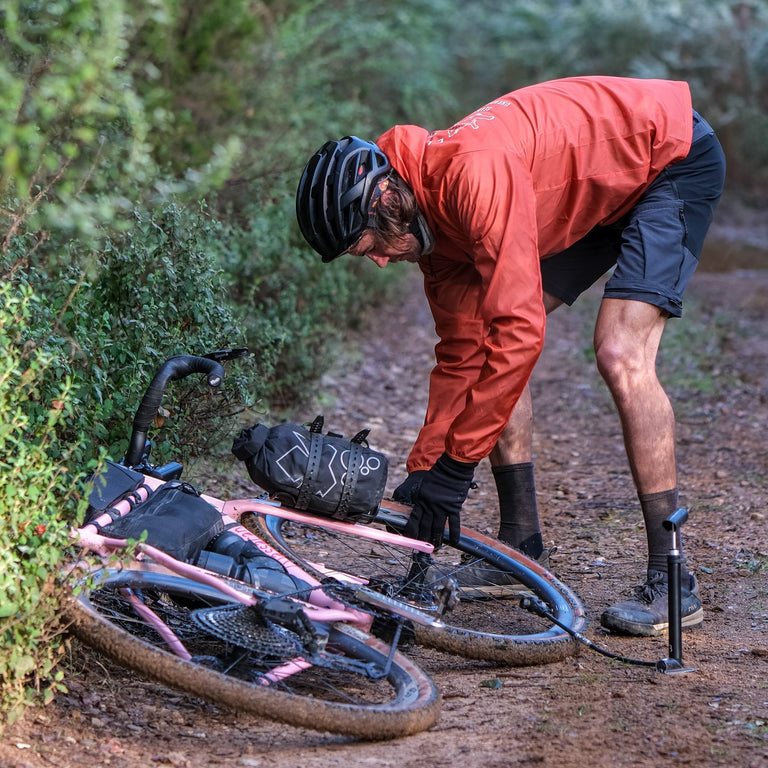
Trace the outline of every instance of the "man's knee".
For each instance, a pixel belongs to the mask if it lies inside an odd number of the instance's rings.
[[[594,346],[598,370],[611,388],[625,384],[630,386],[633,380],[655,376],[656,357],[667,316],[657,307],[643,302],[605,298],[602,302],[595,329]]]
[[[644,351],[631,336],[626,336],[616,333],[602,338],[595,346],[596,363],[599,372],[609,388],[615,393],[617,389],[631,387],[633,381],[648,375],[650,365],[651,373],[655,367],[652,361],[648,362]]]
[[[596,362],[598,370],[603,378],[609,383],[614,380],[626,370],[628,361],[624,346],[614,339],[609,338],[604,340],[595,348]]]

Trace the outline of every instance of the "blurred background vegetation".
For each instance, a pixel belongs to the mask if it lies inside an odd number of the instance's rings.
[[[351,258],[325,266],[304,245],[295,226],[294,192],[304,162],[322,142],[349,133],[374,138],[396,122],[442,128],[500,94],[543,79],[587,73],[683,79],[691,83],[695,106],[717,130],[729,159],[728,196],[750,207],[766,206],[768,179],[768,1],[668,0],[404,0],[366,4],[344,0],[9,0],[0,9],[0,269],[3,303],[0,309],[0,398],[4,415],[0,438],[0,551],[4,563],[0,611],[5,646],[20,646],[23,652],[0,663],[4,683],[3,710],[11,712],[58,685],[52,673],[55,647],[33,610],[50,610],[38,598],[54,570],[31,560],[29,531],[45,530],[46,562],[54,565],[81,507],[75,479],[108,455],[122,457],[136,401],[161,360],[172,354],[246,345],[256,354],[233,367],[221,402],[195,391],[171,393],[168,409],[194,415],[155,448],[191,453],[202,435],[232,434],[216,428],[216,411],[276,413],[296,402],[334,361],[334,351],[371,305],[391,299],[402,271],[372,269]]]

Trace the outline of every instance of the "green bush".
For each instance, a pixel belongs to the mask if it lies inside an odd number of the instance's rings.
[[[115,227],[136,203],[155,205],[172,194],[186,193],[197,185],[206,190],[226,176],[237,141],[224,140],[221,145],[202,143],[208,152],[197,152],[201,165],[190,167],[187,157],[181,174],[172,175],[162,170],[170,161],[163,149],[170,143],[183,110],[174,111],[169,84],[178,82],[156,62],[170,46],[182,10],[171,0],[115,2],[111,0],[9,0],[0,13],[0,199],[7,204],[0,208],[0,228],[6,230],[5,239],[23,230],[49,233],[51,260],[57,261],[57,248],[73,235],[83,241],[100,240],[102,226]]]
[[[8,284],[0,284],[0,412],[4,413],[0,433],[0,559],[0,634],[3,652],[0,656],[0,727],[18,717],[30,702],[49,701],[56,689],[62,689],[62,673],[55,668],[65,647],[64,630],[58,610],[62,580],[60,568],[68,548],[69,524],[82,513],[82,485],[69,463],[68,447],[62,445],[57,434],[63,421],[73,416],[71,402],[72,380],[63,378],[53,396],[41,394],[46,390],[42,383],[56,364],[54,358],[35,345],[26,343],[20,331],[40,306],[39,299],[29,290],[14,291]]]
[[[63,374],[72,377],[71,402],[77,418],[66,425],[66,436],[74,441],[78,432],[86,432],[92,440],[82,447],[84,462],[93,457],[103,446],[113,458],[120,459],[127,445],[131,422],[140,397],[159,365],[169,356],[182,353],[203,354],[219,349],[244,346],[242,323],[228,298],[224,275],[211,253],[220,225],[202,210],[170,205],[156,211],[136,210],[132,226],[105,239],[101,250],[82,253],[78,243],[70,243],[67,258],[71,265],[61,270],[54,282],[44,266],[34,266],[34,255],[24,254],[25,241],[13,242],[16,267],[6,274],[14,285],[30,285],[38,295],[46,294],[49,302],[26,321],[23,337],[55,354],[56,369],[42,386],[52,388]],[[219,417],[260,399],[266,391],[263,383],[276,355],[275,345],[262,344],[262,355],[239,366],[231,366],[222,395],[209,393],[206,386],[190,377],[183,385],[170,385],[165,408],[175,413],[187,413],[191,418],[174,420],[179,429],[158,433],[158,459],[181,450],[189,457],[201,443],[210,447]]]
[[[217,237],[218,223],[203,210],[170,205],[156,211],[136,210],[132,228],[107,240],[95,256],[99,265],[93,278],[79,291],[70,314],[61,322],[80,348],[88,352],[78,375],[78,395],[83,413],[93,412],[92,434],[108,448],[110,455],[120,458],[125,448],[130,422],[139,397],[162,362],[174,353],[204,354],[219,349],[244,346],[244,336],[234,308],[227,297],[224,276],[210,250]],[[247,386],[253,378],[234,367],[223,388],[230,402],[225,403],[194,376],[181,385],[170,385],[164,407],[173,412],[196,413],[195,418],[179,422],[180,431],[163,433],[158,458],[181,449],[189,456],[215,432],[216,419],[208,406],[212,397],[226,414],[232,407],[260,397],[263,393]]]

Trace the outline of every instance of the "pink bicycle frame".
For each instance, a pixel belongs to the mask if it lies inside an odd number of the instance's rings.
[[[218,509],[230,531],[251,542],[263,553],[279,562],[291,576],[297,577],[313,588],[321,583],[310,574],[239,523],[240,517],[247,512],[268,514],[296,522],[318,524],[318,518],[256,499],[241,499],[224,501],[202,494],[203,498]],[[139,542],[136,546],[137,560],[149,558],[176,575],[219,590],[224,597],[244,605],[256,605],[260,599],[253,593],[236,589],[219,575],[194,565],[182,562],[150,545]],[[365,631],[369,630],[373,620],[371,613],[356,610],[333,599],[321,590],[311,589],[309,602],[299,600],[310,620],[325,623],[344,622]],[[104,557],[123,551],[127,548],[127,540],[107,537],[100,534],[97,526],[105,526],[112,520],[114,514],[121,516],[129,514],[135,503],[124,500],[116,503],[109,514],[104,513],[87,525],[72,530],[71,535],[81,547]],[[428,543],[359,524],[323,519],[322,525],[332,531],[340,531],[426,553],[433,552],[433,546]],[[127,587],[121,591],[137,613],[154,628],[165,641],[171,651],[183,659],[190,660],[191,656],[173,630]],[[298,657],[271,670],[265,677],[265,684],[283,679],[313,665],[305,659]],[[365,580],[342,574],[317,564],[317,568],[328,574],[343,577],[346,582],[364,584]],[[152,489],[159,487],[163,481],[145,475],[145,485]],[[135,492],[141,502],[149,496],[149,490],[143,486]]]

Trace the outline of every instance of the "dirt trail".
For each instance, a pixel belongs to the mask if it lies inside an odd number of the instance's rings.
[[[768,313],[768,271],[696,275],[690,291],[692,310],[710,317],[712,334],[721,334],[722,354],[707,363],[719,383],[712,392],[676,391],[682,501],[692,512],[685,529],[686,550],[699,576],[706,613],[704,627],[683,636],[684,661],[696,670],[675,676],[616,663],[585,649],[580,657],[541,667],[513,670],[420,650],[413,654],[438,682],[444,698],[442,717],[431,731],[385,744],[365,743],[279,725],[226,710],[150,684],[76,648],[67,681],[71,691],[47,708],[34,711],[8,732],[0,747],[0,761],[9,768],[56,766],[256,766],[316,768],[338,765],[415,767],[480,765],[491,768],[521,765],[604,767],[678,765],[754,768],[768,764],[768,538],[766,534],[768,399],[768,342],[764,331]],[[589,611],[591,637],[615,652],[653,661],[668,656],[667,638],[635,639],[609,637],[599,630],[601,608],[636,581],[644,566],[644,537],[613,406],[588,357],[596,294],[576,308],[552,315],[545,351],[532,381],[536,412],[535,446],[540,504],[545,536],[559,546],[552,568],[581,595]],[[364,426],[372,426],[371,443],[391,457],[390,490],[399,482],[406,453],[420,426],[434,338],[423,298],[415,281],[404,294],[402,307],[375,315],[363,338],[360,354],[323,380],[324,399],[296,416],[305,419],[323,411],[327,427],[349,434]],[[497,503],[486,462],[478,470],[479,486],[464,509],[466,522],[494,531]],[[671,377],[678,359],[662,358],[660,374]],[[691,344],[707,356],[706,339],[693,339]],[[723,325],[722,312],[737,319]]]

